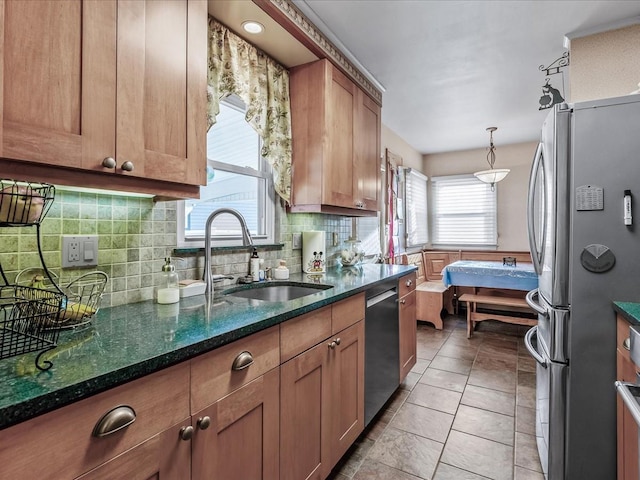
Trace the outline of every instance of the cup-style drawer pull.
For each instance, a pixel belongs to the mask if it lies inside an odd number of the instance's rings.
[[[103,415],[94,427],[92,435],[96,437],[103,437],[112,434],[129,426],[136,420],[136,414],[132,407],[125,405],[121,405],[109,411]]]
[[[232,370],[236,371],[246,369],[255,362],[250,352],[246,351],[243,351],[236,357],[232,365]]]
[[[629,351],[630,349],[630,337],[627,337],[623,342],[623,347],[627,350]]]

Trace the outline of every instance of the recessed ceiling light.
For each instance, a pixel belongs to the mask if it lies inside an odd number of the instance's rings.
[[[264,27],[261,23],[254,21],[246,21],[242,23],[242,25],[243,29],[248,33],[255,34],[259,34],[263,32],[264,31]]]

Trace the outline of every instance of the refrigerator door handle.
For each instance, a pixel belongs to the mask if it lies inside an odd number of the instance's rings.
[[[546,229],[547,203],[546,194],[542,191],[543,207],[542,218],[544,219],[543,224],[543,230],[541,240],[540,249],[538,252],[538,246],[536,243],[535,220],[535,196],[537,175],[540,168],[543,168],[543,148],[542,143],[539,143],[535,153],[533,162],[528,190],[528,200],[527,204],[528,208],[527,214],[528,232],[528,237],[533,264],[535,272],[539,275],[542,273],[542,264],[545,251]],[[544,175],[541,180],[544,184]]]
[[[525,299],[528,305],[537,313],[547,318],[550,316],[547,310],[543,308],[537,300],[539,297],[539,289],[530,290],[526,295]]]
[[[533,345],[532,340],[533,336],[537,336],[537,331],[538,327],[535,326],[528,330],[524,338],[525,346],[531,355],[543,368],[547,368],[547,363],[545,359],[541,356]]]
[[[620,381],[615,381],[615,387],[619,395],[628,409],[637,424],[640,426],[640,405],[637,400],[633,393],[631,392],[630,387],[634,387],[637,389],[638,386],[631,383],[624,382]]]

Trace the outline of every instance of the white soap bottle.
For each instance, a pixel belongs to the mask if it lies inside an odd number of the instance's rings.
[[[155,290],[155,299],[158,304],[170,304],[177,303],[180,297],[179,284],[179,277],[175,270],[175,266],[171,263],[171,257],[165,257],[165,265],[163,265],[162,270],[158,284]]]

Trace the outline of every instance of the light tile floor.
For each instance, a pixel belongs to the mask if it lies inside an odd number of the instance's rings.
[[[543,480],[535,439],[535,363],[526,350],[523,341],[524,333],[529,328],[490,321],[480,323],[472,338],[466,339],[466,321],[461,317],[448,316],[443,330],[435,330],[430,324],[418,322],[418,361],[401,386],[332,472],[331,480],[479,480],[488,478],[498,480]]]

